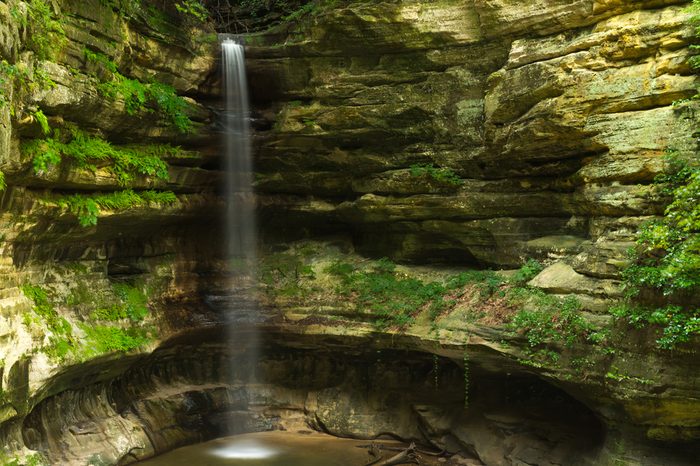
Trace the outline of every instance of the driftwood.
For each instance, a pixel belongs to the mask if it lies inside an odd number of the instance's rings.
[[[420,464],[420,459],[417,453],[415,444],[411,443],[408,447],[404,449],[399,453],[389,458],[384,460],[379,452],[380,448],[376,445],[371,445],[369,451],[370,455],[378,457],[370,462],[365,464],[365,466],[389,466],[405,464]]]
[[[393,451],[403,451],[406,449],[403,447],[393,447],[388,445],[372,443],[373,444],[357,445],[358,448],[362,448],[378,450]],[[416,453],[423,454],[428,456],[439,457],[443,456],[447,453],[445,449],[438,451],[429,451],[421,449],[415,448]],[[371,456],[375,455],[370,451]]]

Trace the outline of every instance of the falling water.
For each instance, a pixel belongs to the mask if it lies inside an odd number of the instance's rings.
[[[221,44],[222,51],[223,91],[225,105],[222,119],[227,179],[226,188],[226,247],[230,263],[231,281],[225,309],[229,323],[230,334],[229,338],[230,352],[234,355],[232,368],[237,382],[246,384],[250,388],[256,381],[256,368],[258,361],[258,347],[257,322],[259,322],[257,300],[256,254],[257,240],[255,216],[255,200],[252,184],[251,138],[248,93],[245,70],[244,46],[229,38],[224,38]],[[247,445],[248,450],[242,451],[237,447],[226,450],[227,454],[250,454],[251,448]],[[234,417],[229,419],[229,431],[236,431]],[[254,451],[267,453],[262,447]]]
[[[232,269],[236,285],[241,289],[254,291],[256,266],[256,246],[255,203],[252,185],[252,168],[248,95],[244,57],[244,46],[231,39],[224,39],[222,43],[222,61],[225,107],[223,117],[225,144],[225,155],[227,178],[227,213],[228,253],[232,263]]]

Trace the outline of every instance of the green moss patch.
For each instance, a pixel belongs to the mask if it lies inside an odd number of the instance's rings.
[[[21,290],[34,304],[31,315],[25,316],[25,324],[29,327],[39,327],[48,330],[48,343],[39,349],[55,361],[80,361],[111,352],[127,352],[138,348],[150,342],[154,338],[155,328],[147,322],[150,311],[147,297],[141,287],[119,282],[106,287],[99,282],[88,282],[88,275],[83,279],[76,275],[74,285],[63,301],[53,298],[49,288],[31,284],[24,285]],[[65,314],[79,317],[71,322],[58,311],[57,307],[69,307],[73,311]]]

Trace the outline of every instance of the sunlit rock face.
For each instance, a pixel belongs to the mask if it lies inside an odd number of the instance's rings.
[[[286,252],[292,239],[315,238],[309,261],[316,278],[306,303],[283,295],[265,303],[263,313],[270,341],[260,363],[261,383],[248,387],[235,378],[252,371],[225,343],[202,329],[221,329],[226,265],[221,248],[223,231],[218,125],[218,43],[212,26],[182,22],[169,2],[154,1],[134,18],[119,13],[111,1],[50,1],[60,10],[67,41],[54,59],[36,62],[27,48],[26,3],[17,1],[0,2],[0,58],[30,71],[41,70],[54,85],[23,88],[18,82],[2,88],[10,105],[0,105],[0,167],[9,186],[2,193],[0,219],[0,442],[13,456],[41,452],[55,464],[126,464],[182,445],[229,433],[231,415],[235,433],[281,428],[323,430],[334,435],[367,438],[385,431],[452,451],[466,451],[485,464],[610,464],[693,464],[693,449],[700,437],[697,367],[693,352],[670,354],[653,350],[654,332],[631,333],[607,353],[593,353],[590,345],[574,345],[558,363],[534,363],[525,339],[497,324],[473,324],[464,308],[443,318],[436,328],[424,319],[409,329],[379,328],[369,309],[347,310],[337,297],[320,294],[317,288],[337,286],[323,271],[334,261],[386,256],[407,264],[514,268],[528,258],[538,258],[548,266],[531,284],[551,294],[578,296],[590,321],[607,324],[610,300],[620,296],[620,275],[639,224],[663,211],[663,201],[650,183],[663,169],[665,152],[691,153],[694,103],[671,104],[694,94],[696,79],[686,63],[693,35],[683,1],[514,0],[347,2],[246,39],[255,135],[256,180],[262,232],[269,250]],[[70,163],[38,172],[21,145],[44,136],[35,112],[41,108],[53,129],[75,126],[120,147],[167,143],[181,148],[167,153],[169,179],[139,174],[125,184],[104,163],[87,170]],[[123,98],[109,99],[99,91],[105,68],[86,59],[85,49],[108,57],[129,78],[168,84],[187,101],[194,132],[183,134],[152,111],[129,112]],[[172,190],[176,200],[101,211],[95,226],[81,227],[75,212],[55,202],[58,196],[125,190]],[[28,284],[45,291],[52,310],[70,326],[72,338],[37,312]],[[131,339],[105,341],[86,331],[85,323],[122,329]],[[465,409],[464,365],[471,368],[469,408]],[[115,309],[118,323],[95,320]],[[69,343],[68,353],[57,358],[58,343]],[[432,269],[405,267],[406,276]]]
[[[692,36],[684,1],[597,2],[584,0],[527,2],[471,1],[360,3],[331,10],[285,35],[265,34],[250,41],[249,62],[254,98],[268,124],[260,133],[258,167],[260,172],[259,191],[271,196],[269,209],[289,212],[289,222],[307,216],[310,224],[334,221],[343,229],[352,229],[357,246],[370,254],[409,261],[463,262],[513,267],[525,257],[555,255],[580,256],[575,266],[580,274],[616,276],[635,225],[662,209],[649,184],[663,169],[663,155],[670,148],[684,152],[694,149],[687,107],[670,105],[694,93],[695,78],[687,66],[688,43]],[[556,240],[563,235],[580,239],[562,252]],[[432,174],[410,167],[429,163],[444,170]],[[275,196],[285,197],[284,209],[276,209]],[[450,171],[462,179],[451,182],[444,174]]]

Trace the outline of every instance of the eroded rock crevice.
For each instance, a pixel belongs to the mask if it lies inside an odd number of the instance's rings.
[[[192,346],[185,344],[160,349],[136,362],[124,375],[113,381],[64,392],[42,402],[22,424],[22,437],[30,448],[48,453],[55,464],[82,464],[94,454],[93,445],[102,445],[101,460],[125,464],[185,444],[225,434],[267,430],[320,430],[339,437],[370,439],[388,435],[476,459],[486,464],[526,463],[535,464],[591,464],[603,446],[605,429],[593,413],[561,390],[526,373],[495,373],[483,370],[475,360],[469,373],[468,390],[464,389],[464,372],[458,361],[417,352],[382,347],[358,349],[355,345],[329,350],[322,340],[298,336],[290,347],[285,342],[288,336],[269,334],[264,337],[268,342],[253,370],[245,348],[245,335],[234,349],[224,341],[214,342]],[[254,369],[254,383],[246,383]]]

